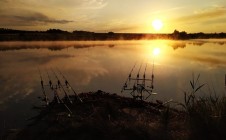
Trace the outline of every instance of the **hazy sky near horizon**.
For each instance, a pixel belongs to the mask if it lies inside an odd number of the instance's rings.
[[[171,33],[176,29],[180,31],[185,31],[190,33],[197,32],[205,32],[209,33],[218,32],[226,32],[226,0],[149,0],[0,0],[0,28],[24,29],[27,30],[46,30],[50,28],[56,28],[69,31],[78,30],[85,30],[97,32],[110,32],[108,31],[119,32],[144,33],[156,33],[152,26],[152,21],[155,19],[160,19],[163,23],[163,28],[157,32],[160,33]]]

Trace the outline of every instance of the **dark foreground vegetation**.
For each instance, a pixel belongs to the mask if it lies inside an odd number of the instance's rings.
[[[197,33],[188,33],[184,31],[180,32],[176,30],[173,33],[169,34],[159,34],[129,33],[116,33],[112,32],[104,33],[98,33],[86,31],[75,31],[71,32],[65,31],[58,29],[50,29],[46,31],[30,31],[16,30],[10,29],[0,28],[0,41],[45,41],[66,40],[130,40],[151,39],[173,39],[177,40],[177,39],[181,40],[186,39],[199,39],[220,38],[226,38],[226,33],[201,33],[203,32]]]
[[[153,139],[157,140],[164,139],[174,139],[187,137],[188,133],[184,120],[185,118],[184,113],[164,106],[160,103],[150,103],[143,101],[138,101],[131,98],[123,97],[113,94],[106,93],[100,90],[96,92],[83,93],[79,96],[83,99],[83,103],[76,101],[72,105],[68,105],[72,112],[72,115],[68,116],[68,112],[62,104],[54,104],[54,100],[49,107],[42,108],[39,115],[33,118],[32,123],[16,135],[15,134],[16,139],[21,140],[65,140],[69,139],[84,140],[126,140],[124,139],[133,140],[139,139],[148,140]]]
[[[215,94],[211,94],[207,96],[203,97],[198,96],[198,93],[206,84],[200,84],[199,79],[199,74],[196,78],[193,74],[193,78],[190,82],[191,90],[184,92],[184,103],[163,102],[156,100],[156,103],[143,101],[104,92],[100,90],[96,92],[82,93],[78,96],[83,99],[82,103],[73,96],[70,97],[75,99],[73,104],[66,103],[73,113],[71,115],[68,111],[62,104],[57,104],[55,100],[52,101],[48,107],[36,107],[34,108],[40,111],[38,116],[32,118],[29,126],[13,134],[5,135],[5,139],[9,140],[13,139],[18,140],[67,140],[71,139],[82,140],[138,140],[195,140],[224,140],[226,136],[226,97],[219,97]],[[175,109],[175,106],[180,107],[179,109]],[[65,98],[65,103],[67,102]]]

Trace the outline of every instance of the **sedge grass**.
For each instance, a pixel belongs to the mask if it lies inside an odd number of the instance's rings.
[[[225,139],[226,137],[226,132],[225,134],[226,126],[226,99],[223,95],[223,97],[217,96],[216,92],[215,94],[205,93],[209,95],[208,96],[202,97],[198,95],[199,91],[207,84],[199,84],[200,73],[196,78],[193,73],[192,79],[190,82],[191,87],[191,91],[187,92],[184,92],[184,104],[182,104],[187,114],[188,122],[190,128],[191,134],[191,139]]]

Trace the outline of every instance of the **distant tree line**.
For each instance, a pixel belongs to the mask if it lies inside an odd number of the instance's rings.
[[[188,35],[188,33],[184,31],[180,32],[178,30],[174,30],[174,31],[171,35],[172,39],[178,39],[182,40],[187,39],[203,39],[218,38],[226,38],[226,33],[205,33],[201,32],[197,33],[189,33]]]
[[[51,40],[49,41],[64,40],[130,40],[151,39],[173,39],[177,40],[194,39],[199,39],[220,38],[226,38],[226,33],[201,33],[203,32],[197,33],[188,33],[184,31],[180,32],[181,31],[176,30],[171,34],[158,34],[138,33],[116,33],[112,32],[104,33],[98,33],[86,31],[80,31],[76,30],[72,32],[65,31],[58,29],[49,29],[46,31],[31,31],[17,30],[2,28],[0,28],[0,41],[32,41],[36,40],[37,41],[46,41]]]

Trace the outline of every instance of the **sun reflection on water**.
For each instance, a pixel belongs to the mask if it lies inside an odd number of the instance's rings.
[[[155,48],[153,51],[153,55],[156,56],[158,56],[160,53],[160,49],[159,48]]]

